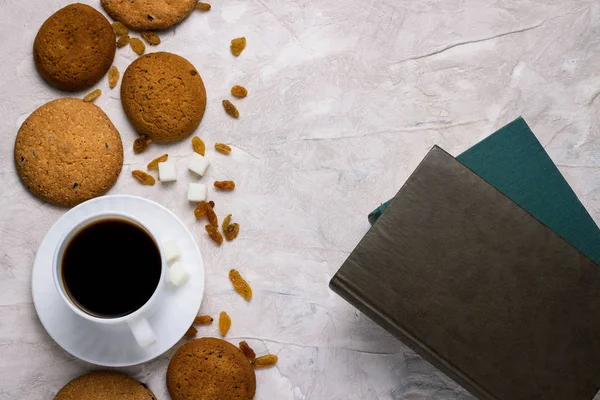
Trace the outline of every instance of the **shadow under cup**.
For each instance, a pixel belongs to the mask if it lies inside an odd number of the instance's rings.
[[[121,318],[134,313],[144,307],[155,294],[163,275],[163,258],[157,241],[147,228],[140,222],[131,217],[119,214],[107,214],[91,218],[81,223],[66,236],[59,248],[56,260],[56,283],[68,302],[88,318],[108,320]]]

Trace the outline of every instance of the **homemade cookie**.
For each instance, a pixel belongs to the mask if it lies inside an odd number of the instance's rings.
[[[202,119],[206,105],[206,91],[200,75],[193,65],[184,58],[174,54],[165,52],[148,53],[136,59],[125,71],[121,84],[121,99],[124,110],[128,118],[138,133],[148,135],[154,142],[172,142],[184,139],[196,129]]]
[[[250,400],[254,398],[256,387],[256,379],[254,371],[246,356],[235,346],[221,339],[209,338],[201,338],[186,343],[176,352],[169,364],[167,372],[167,387],[172,400],[186,400],[191,399],[214,400],[227,399]]]
[[[111,400],[115,399],[124,400],[156,400],[156,398],[150,389],[144,384],[124,374],[106,371],[107,372],[93,372],[77,377],[65,385],[57,394],[53,400]]]
[[[65,206],[71,206],[103,194],[111,188],[117,180],[123,164],[123,147],[119,133],[104,112],[96,105],[72,98],[62,98],[48,103],[35,110],[25,121],[20,128],[16,138],[14,156],[17,171],[26,187],[37,196],[49,202]]]
[[[102,6],[111,17],[121,22],[125,25],[135,30],[147,30],[164,29],[176,24],[186,18],[194,9],[198,0],[172,0],[168,1],[162,0],[101,0]]]
[[[116,52],[116,37],[108,20],[99,12],[90,6],[77,3],[63,8],[48,18],[41,27],[35,39],[33,50],[35,64],[42,77],[53,85],[61,89],[72,91],[82,90],[90,87],[99,81],[111,67]]]

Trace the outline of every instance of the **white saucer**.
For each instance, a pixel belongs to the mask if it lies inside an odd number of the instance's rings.
[[[191,325],[200,307],[204,290],[204,268],[200,252],[191,233],[176,215],[157,203],[140,197],[124,195],[113,195],[100,197],[83,203],[67,212],[53,225],[44,238],[37,252],[32,273],[32,290],[33,300],[39,319],[49,334],[62,348],[76,357],[93,364],[110,367],[119,367],[135,365],[151,360],[165,352],[178,342]],[[79,218],[97,211],[111,211],[127,213],[138,218],[158,235],[161,241],[174,240],[181,250],[181,261],[190,272],[190,279],[181,287],[168,286],[162,302],[154,313],[147,319],[157,335],[157,343],[146,349],[141,349],[137,344],[132,334],[126,326],[100,327],[82,318],[70,310],[59,295],[54,283],[52,269],[53,255],[57,244],[63,233],[72,227]]]

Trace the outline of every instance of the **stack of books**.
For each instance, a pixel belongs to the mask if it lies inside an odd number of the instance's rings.
[[[331,281],[332,289],[480,399],[501,400],[591,400],[600,388],[600,266],[600,231],[525,122],[518,119],[455,158],[437,146],[431,150],[391,201],[369,216],[374,224]]]

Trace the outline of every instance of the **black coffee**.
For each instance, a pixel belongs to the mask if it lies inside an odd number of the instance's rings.
[[[161,273],[161,257],[157,245],[149,234],[141,228],[127,221],[118,219],[105,219],[89,225],[76,234],[67,245],[62,261],[62,279],[67,292],[73,302],[86,312],[97,317],[114,318],[127,315],[137,310],[149,300],[158,285]]]

